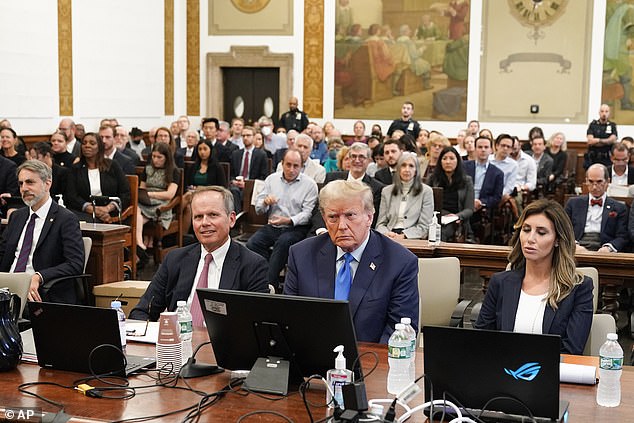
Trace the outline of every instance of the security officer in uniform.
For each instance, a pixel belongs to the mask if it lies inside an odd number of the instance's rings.
[[[601,104],[599,112],[599,119],[591,122],[587,130],[587,137],[588,151],[584,157],[584,169],[588,169],[593,164],[600,163],[609,168],[612,164],[610,158],[610,151],[613,144],[617,142],[618,138],[616,123],[609,121],[610,107],[606,104]]]
[[[298,99],[295,97],[291,97],[289,100],[289,111],[285,112],[280,118],[280,127],[284,127],[287,132],[291,130],[295,130],[299,133],[302,133],[304,129],[308,126],[309,121],[308,120],[307,114],[303,112],[298,109]]]

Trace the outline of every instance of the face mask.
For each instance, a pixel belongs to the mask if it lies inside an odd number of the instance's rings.
[[[268,137],[272,132],[271,128],[269,126],[265,126],[261,128],[261,131],[264,137]]]

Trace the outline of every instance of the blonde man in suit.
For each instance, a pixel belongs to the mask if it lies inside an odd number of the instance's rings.
[[[414,153],[404,152],[398,160],[394,177],[394,183],[385,187],[382,191],[380,208],[376,227],[377,231],[393,239],[426,239],[429,226],[432,220],[434,207],[433,190],[427,185],[422,183],[420,173],[420,166]]]

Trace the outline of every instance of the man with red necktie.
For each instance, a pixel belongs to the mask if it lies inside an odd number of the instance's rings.
[[[191,202],[193,230],[199,242],[173,251],[166,256],[138,304],[129,314],[132,319],[156,321],[163,310],[175,311],[177,301],[185,299],[191,307],[192,318],[194,326],[202,326],[202,313],[196,293],[196,288],[206,288],[225,289],[256,292],[269,292],[267,278],[268,267],[265,260],[245,247],[231,240],[229,233],[235,222],[236,217],[233,205],[233,195],[225,188],[217,186],[202,186],[193,193]]]
[[[610,181],[610,173],[607,167],[601,164],[592,164],[586,172],[586,182],[590,194],[572,198],[565,205],[565,210],[572,222],[578,251],[620,252],[628,245],[627,219],[628,221],[627,209],[625,205],[607,196],[606,191]]]

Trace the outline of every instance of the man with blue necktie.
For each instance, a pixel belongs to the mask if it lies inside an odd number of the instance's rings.
[[[415,331],[418,326],[419,311],[418,274],[418,261],[415,255],[399,244],[371,229],[374,213],[372,189],[358,181],[337,180],[329,183],[321,190],[319,200],[320,208],[328,233],[307,239],[291,247],[288,260],[288,269],[283,294],[348,300],[358,340],[362,342],[375,342],[386,343],[402,317],[410,317]]]

